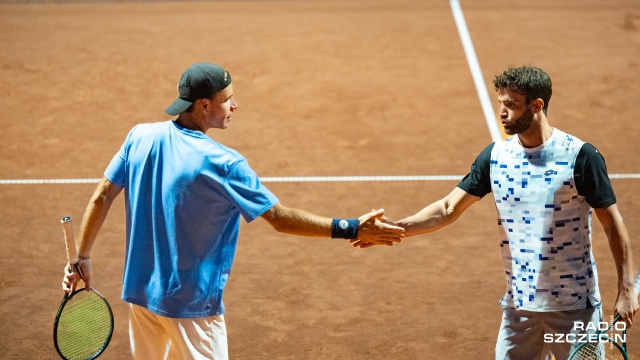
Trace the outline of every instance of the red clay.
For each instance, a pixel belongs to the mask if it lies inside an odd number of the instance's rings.
[[[490,138],[447,1],[282,1],[0,5],[0,102],[3,129],[0,133],[0,179],[98,178],[135,123],[167,120],[162,110],[176,97],[176,83],[185,67],[197,61],[217,62],[230,70],[240,107],[227,131],[210,131],[209,136],[243,153],[260,176],[425,175],[463,175]],[[501,314],[498,301],[505,291],[492,201],[489,197],[471,208],[455,225],[430,235],[409,239],[395,247],[358,250],[339,240],[294,237],[276,233],[262,219],[243,225],[235,265],[225,294],[231,358],[236,359],[491,359]],[[552,125],[594,144],[604,154],[611,173],[639,173],[637,106],[640,94],[640,3],[636,1],[539,1],[525,4],[494,0],[461,2],[487,84],[508,65],[534,64],[548,71],[555,85],[548,117]],[[77,228],[94,185],[0,185],[1,252],[0,257],[0,358],[7,359],[55,359],[51,327],[62,293],[60,286],[65,256],[59,217],[72,214]],[[391,218],[404,217],[447,194],[456,181],[419,182],[267,183],[283,203],[329,216],[352,217],[383,206]],[[96,287],[113,303],[117,331],[103,359],[128,358],[127,309],[119,298],[124,248],[124,211],[121,197],[113,207],[92,254]],[[607,318],[616,296],[615,270],[600,224],[594,219],[594,245]],[[640,198],[638,179],[612,180],[633,241],[640,234]],[[640,359],[640,325],[630,330],[629,343],[633,359]],[[634,257],[640,266],[640,244],[634,243]]]

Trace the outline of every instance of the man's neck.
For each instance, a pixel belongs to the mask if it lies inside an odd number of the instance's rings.
[[[179,115],[177,119],[175,120],[178,125],[184,128],[195,131],[199,131],[205,133],[206,133],[206,130],[201,127],[198,120],[189,113],[185,112],[184,112]]]
[[[522,133],[518,134],[518,140],[521,145],[526,148],[534,148],[539,146],[545,143],[553,134],[554,128],[550,126],[545,118],[542,118],[538,121],[533,123],[531,127]]]

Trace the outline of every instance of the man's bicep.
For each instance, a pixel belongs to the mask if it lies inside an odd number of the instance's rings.
[[[574,172],[574,176],[577,190],[580,195],[584,196],[588,204],[595,209],[600,208],[606,208],[616,203],[616,197],[609,178],[606,164],[604,158],[598,150],[591,144],[585,143],[579,152],[576,161]]]
[[[447,197],[448,206],[452,209],[456,217],[461,215],[465,211],[472,205],[481,199],[481,197],[471,194],[464,190],[458,187],[456,187]]]
[[[278,202],[260,216],[261,217],[271,224],[278,221],[281,213],[284,208],[282,204]]]
[[[490,168],[491,154],[495,143],[492,143],[483,150],[477,157],[471,166],[469,173],[457,184],[457,188],[461,189],[470,194],[480,198],[491,192]]]
[[[249,222],[262,215],[271,208],[278,202],[278,198],[265,187],[260,181],[258,177],[248,165],[246,161],[242,160],[234,164],[225,178],[224,186],[226,195],[231,202],[238,208],[245,221]]]
[[[605,207],[597,208],[593,208],[599,221],[605,230],[606,231],[619,222],[617,221],[621,220],[621,216],[616,204]]]
[[[103,177],[98,185],[96,192],[98,196],[99,196],[104,200],[110,203],[118,196],[123,189],[123,187],[111,181],[107,178]]]

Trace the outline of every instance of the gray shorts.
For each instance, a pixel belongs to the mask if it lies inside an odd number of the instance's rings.
[[[496,345],[496,360],[550,360],[554,355],[556,360],[566,360],[572,352],[581,343],[574,341],[557,341],[559,337],[557,334],[573,334],[574,336],[583,333],[594,333],[598,331],[580,330],[575,328],[575,322],[587,323],[597,324],[602,321],[602,311],[600,307],[578,310],[543,312],[536,312],[524,310],[518,310],[508,307],[503,307],[502,321]],[[585,325],[583,329],[590,328]],[[562,339],[570,339],[563,336]]]

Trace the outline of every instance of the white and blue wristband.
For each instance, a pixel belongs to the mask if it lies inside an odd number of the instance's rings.
[[[344,219],[332,218],[332,238],[353,239],[357,239],[358,235],[358,228],[360,223],[358,219]]]

